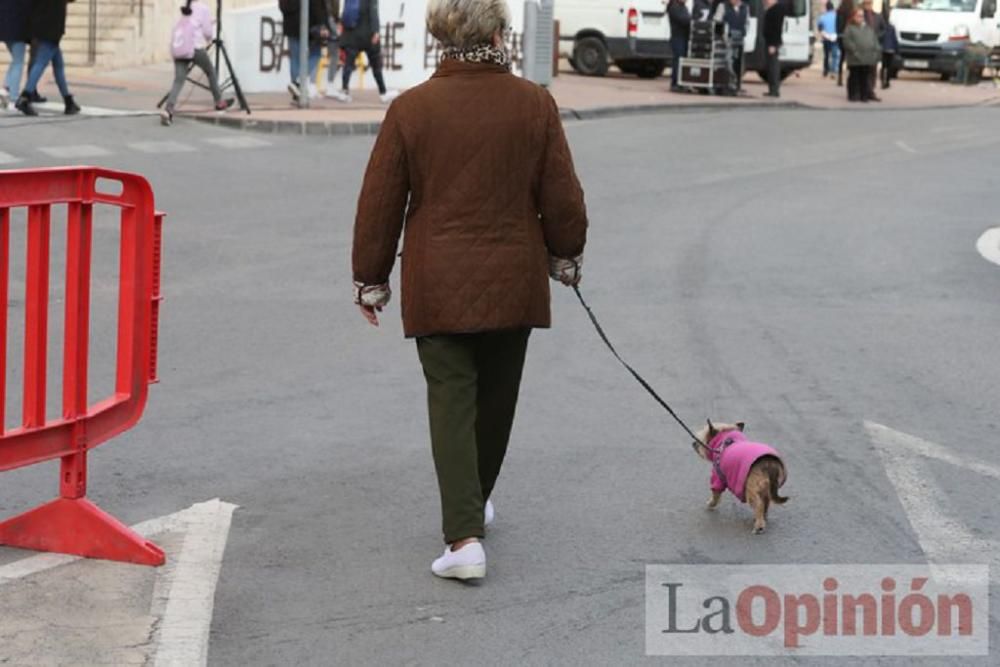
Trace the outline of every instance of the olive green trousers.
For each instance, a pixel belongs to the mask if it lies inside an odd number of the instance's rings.
[[[445,542],[449,544],[462,539],[483,536],[484,506],[493,489],[505,455],[514,417],[530,328],[506,331],[419,337],[416,342],[428,389],[428,405],[432,450],[440,491]]]

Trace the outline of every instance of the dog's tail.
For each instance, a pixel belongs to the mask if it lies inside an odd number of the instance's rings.
[[[771,500],[778,504],[785,504],[789,498],[781,496],[778,493],[780,482],[780,477],[781,469],[779,465],[772,465],[768,467],[769,491]]]

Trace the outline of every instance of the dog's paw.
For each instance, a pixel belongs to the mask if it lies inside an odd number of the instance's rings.
[[[765,526],[755,526],[752,530],[752,534],[756,535],[759,534],[763,534],[765,531]]]
[[[710,499],[705,506],[707,511],[715,511],[718,507],[719,503],[713,499]]]

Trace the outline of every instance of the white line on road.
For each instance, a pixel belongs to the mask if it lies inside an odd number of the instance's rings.
[[[0,164],[9,164],[19,162],[20,158],[10,154],[0,151]]]
[[[1000,227],[989,229],[982,234],[977,241],[976,247],[979,252],[984,258],[993,263],[1000,265]]]
[[[90,117],[133,117],[157,115],[156,111],[113,109],[86,105],[81,108],[79,115]],[[62,115],[65,109],[64,104],[56,102],[47,102],[32,105],[38,110],[55,112]]]
[[[110,155],[111,152],[99,146],[93,145],[70,145],[64,146],[40,147],[39,150],[53,157],[62,158],[74,158],[104,156]]]
[[[179,553],[158,570],[150,613],[162,619],[153,640],[152,662],[157,665],[179,666],[206,665],[210,630],[214,607],[214,596],[230,528],[232,515],[237,506],[214,499],[172,514],[143,522],[131,528],[144,537],[170,532],[184,532],[184,541]],[[0,585],[53,568],[83,560],[76,556],[45,553],[23,559],[0,567]]]
[[[255,148],[269,146],[272,144],[265,140],[254,137],[244,136],[236,136],[232,137],[219,137],[207,139],[204,141],[225,148],[232,149]]]
[[[140,152],[157,154],[170,153],[193,152],[198,149],[190,145],[174,141],[146,141],[144,142],[135,142],[127,144],[129,148]]]
[[[938,563],[971,562],[989,563],[995,558],[996,543],[976,537],[960,522],[953,519],[942,510],[942,503],[947,495],[934,480],[924,462],[924,458],[937,459],[968,470],[994,477],[999,473],[994,466],[958,456],[941,446],[873,422],[865,421],[864,426],[877,449],[889,479],[896,491],[921,546],[929,561]]]
[[[906,152],[913,154],[917,154],[918,151],[913,148],[906,143],[901,140],[897,140],[895,143],[897,147]]]

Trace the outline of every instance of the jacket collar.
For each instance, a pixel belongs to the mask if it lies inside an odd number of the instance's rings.
[[[737,430],[720,432],[709,441],[708,446],[713,455],[717,457],[721,455],[725,448],[732,444],[741,441],[746,440],[746,436],[741,432]]]
[[[449,58],[441,60],[432,78],[452,76],[461,76],[485,74],[505,74],[509,72],[504,66],[488,63],[470,63]]]

